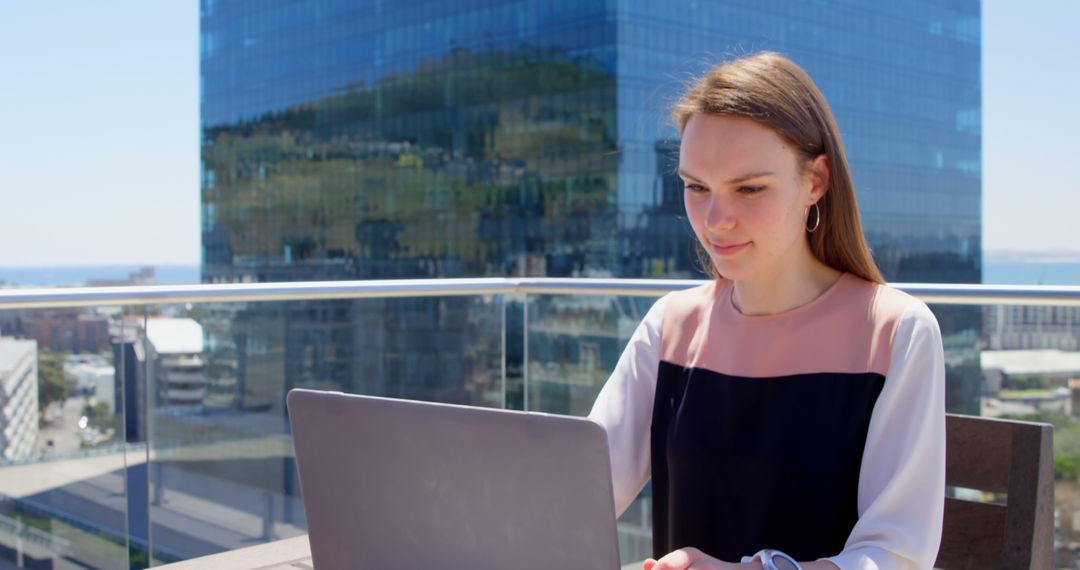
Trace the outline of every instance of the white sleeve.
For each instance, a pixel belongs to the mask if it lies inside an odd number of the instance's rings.
[[[617,517],[627,509],[643,488],[651,474],[651,441],[650,434],[653,406],[660,355],[660,333],[666,296],[655,302],[633,334],[614,370],[597,397],[588,417],[605,427],[609,446],[615,503]]]
[[[945,373],[943,347],[938,323],[929,308],[921,301],[913,300],[898,324],[894,337],[890,364],[883,389],[873,411],[861,465],[858,493],[858,519],[841,554],[827,558],[843,570],[929,569],[933,567],[941,539],[945,483]]]

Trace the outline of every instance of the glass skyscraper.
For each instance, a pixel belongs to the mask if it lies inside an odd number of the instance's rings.
[[[202,281],[223,282],[509,276],[701,277],[675,171],[678,139],[666,112],[692,78],[724,59],[765,49],[783,52],[809,71],[833,106],[853,171],[865,229],[875,257],[890,282],[981,282],[981,152],[980,5],[978,0],[912,0],[894,4],[856,0],[760,2],[756,0],[452,1],[292,0],[225,2],[201,0]],[[482,299],[440,299],[267,303],[204,309],[209,382],[206,408],[282,416],[284,390],[300,386],[498,406],[499,340],[492,332],[519,314]],[[620,333],[532,334],[532,357],[588,364],[598,372],[533,378],[529,408],[582,414],[626,341]],[[950,409],[967,412],[978,397],[979,310],[939,311],[945,330],[968,331],[950,339]],[[218,413],[202,419],[159,416],[160,433],[217,430]],[[561,307],[541,298],[531,314],[550,317],[555,328],[574,311],[601,311],[586,301]],[[505,344],[512,378],[527,366],[511,337]],[[292,492],[291,463],[285,462],[279,483]],[[511,381],[509,406],[523,406]]]
[[[807,68],[834,107],[854,171],[868,238],[889,281],[980,281],[980,71],[979,5],[977,1],[880,3],[842,2],[768,4],[750,1],[450,2],[279,1],[264,3],[218,3],[204,0],[202,15],[203,246],[204,281],[535,275],[691,276],[696,271],[687,254],[687,223],[678,220],[682,196],[669,171],[678,144],[665,112],[690,77],[723,58],[764,49],[780,50]]]
[[[318,0],[220,3],[202,0],[201,41],[203,280],[207,282],[492,276],[686,277],[699,275],[674,167],[678,141],[666,111],[690,79],[723,58],[764,49],[782,51],[807,69],[823,89],[837,116],[854,174],[868,239],[887,280],[903,282],[981,282],[980,6],[977,0],[915,1],[887,5],[866,1],[760,3],[748,0],[702,1],[511,2],[507,1],[403,2]],[[349,385],[348,355],[331,349],[321,374]],[[335,335],[322,316],[319,329],[300,336]],[[355,322],[345,305],[330,322]],[[318,341],[343,346],[352,326],[332,340]]]

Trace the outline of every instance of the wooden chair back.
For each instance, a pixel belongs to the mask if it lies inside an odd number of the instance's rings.
[[[948,570],[977,569],[1051,569],[1053,560],[1054,508],[1054,478],[1052,426],[1048,424],[1025,422],[948,414],[946,421],[946,485],[1007,494],[1005,504],[975,502],[946,497],[942,542],[935,567]]]

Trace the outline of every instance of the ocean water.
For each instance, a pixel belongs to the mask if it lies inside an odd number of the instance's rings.
[[[89,279],[105,279],[122,280],[127,278],[130,274],[138,272],[144,266],[128,265],[109,266],[61,267],[0,267],[0,283],[21,286],[82,286]],[[158,284],[194,284],[200,282],[200,266],[163,265],[155,267],[155,279]]]
[[[1016,261],[984,260],[983,269],[983,282],[987,284],[1042,285],[1080,285],[1080,260],[1052,261],[1033,260],[1029,261]]]
[[[985,260],[983,267],[983,282],[988,284],[1045,285],[1080,285],[1080,260],[1061,261],[1023,260]],[[0,283],[21,286],[81,286],[89,279],[124,279],[130,274],[138,271],[142,266],[116,266],[62,267],[0,267]],[[155,266],[157,284],[191,284],[200,282],[200,266]]]

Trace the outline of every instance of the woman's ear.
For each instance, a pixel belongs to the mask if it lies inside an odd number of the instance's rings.
[[[808,163],[807,170],[807,174],[812,184],[810,192],[811,203],[815,203],[821,199],[828,190],[830,186],[830,177],[829,164],[827,155],[823,153],[814,158]]]

